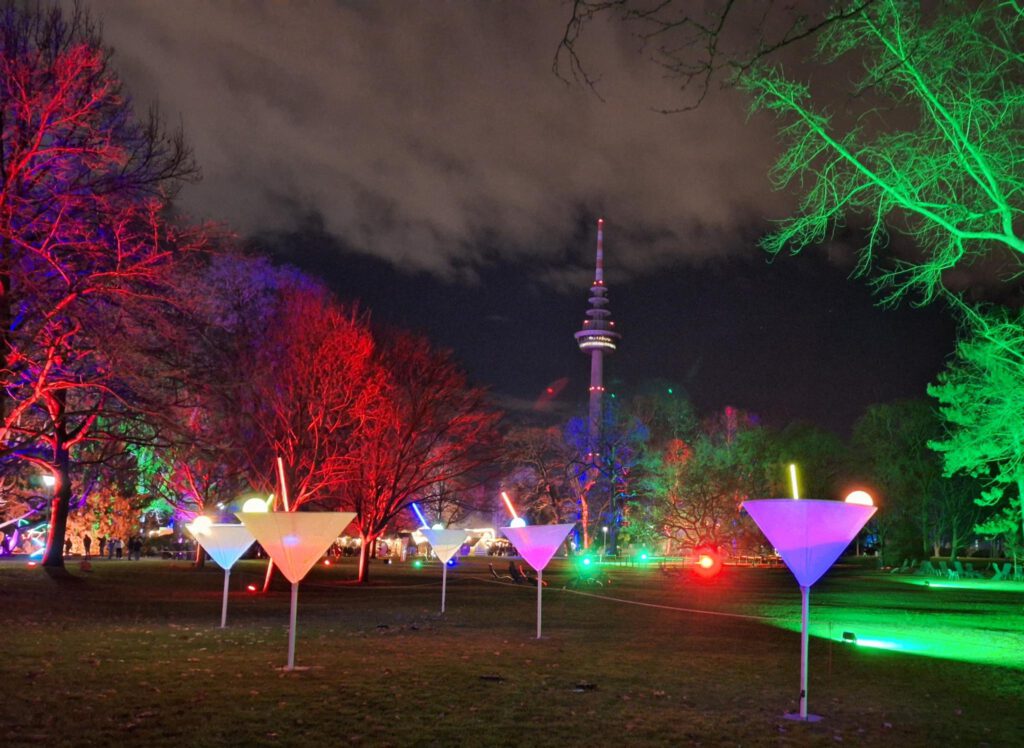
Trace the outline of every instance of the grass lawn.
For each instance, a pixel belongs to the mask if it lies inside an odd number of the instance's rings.
[[[213,564],[198,572],[182,561],[96,561],[88,574],[70,563],[71,578],[57,579],[18,563],[0,563],[0,739],[3,745],[191,746],[214,745],[630,746],[635,745],[1024,745],[1020,710],[1024,691],[1024,586],[994,589],[981,585],[932,589],[887,576],[834,571],[812,590],[809,706],[826,719],[813,725],[780,718],[798,707],[799,593],[788,571],[727,568],[712,584],[687,576],[665,577],[655,569],[612,568],[613,585],[579,594],[561,589],[570,572],[556,559],[545,575],[544,639],[535,640],[535,590],[494,583],[483,560],[464,561],[449,573],[448,612],[440,617],[440,567],[374,566],[371,586],[354,586],[352,564],[316,568],[300,589],[296,663],[309,669],[285,673],[289,588],[280,580],[268,596],[248,594],[244,586],[262,582],[262,566],[244,561],[233,571],[227,630],[218,629],[223,573]],[[828,639],[829,628],[836,639],[847,629],[874,647],[844,645]]]

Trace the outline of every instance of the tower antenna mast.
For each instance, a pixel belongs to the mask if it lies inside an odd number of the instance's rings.
[[[598,218],[595,275],[590,291],[589,307],[582,329],[574,334],[579,349],[591,357],[591,374],[589,392],[588,427],[588,464],[593,465],[600,460],[600,450],[602,399],[605,389],[603,382],[603,358],[614,351],[621,336],[615,330],[615,322],[611,321],[603,270],[604,255],[603,248],[603,235],[604,221]]]

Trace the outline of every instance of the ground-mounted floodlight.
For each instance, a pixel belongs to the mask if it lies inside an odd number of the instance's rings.
[[[418,531],[427,538],[435,554],[442,562],[442,582],[441,613],[445,613],[446,589],[446,579],[448,562],[459,549],[469,536],[464,530],[452,529],[432,529],[422,528]]]
[[[229,583],[231,568],[252,544],[255,539],[252,533],[243,525],[214,523],[207,517],[200,515],[185,527],[201,546],[224,571],[224,585],[220,628],[225,628],[229,589]]]
[[[566,524],[524,526],[501,528],[502,533],[509,539],[523,558],[537,573],[537,638],[541,639],[542,621],[542,572],[558,548],[564,541],[569,532],[576,526],[573,522]]]
[[[287,670],[294,670],[294,655],[298,586],[301,580],[356,516],[353,512],[261,512],[257,513],[238,513],[238,517],[252,533],[283,574],[291,583],[291,599]]]
[[[800,585],[802,603],[801,614],[801,669],[800,710],[798,715],[785,715],[789,718],[816,722],[821,717],[807,714],[807,677],[809,594],[810,587],[819,579],[857,535],[876,510],[874,506],[857,503],[808,499],[763,499],[743,502],[743,506],[775,548]]]

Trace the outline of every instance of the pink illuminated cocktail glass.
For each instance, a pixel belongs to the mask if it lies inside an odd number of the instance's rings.
[[[222,605],[221,628],[225,628],[229,588],[229,581],[231,568],[252,544],[255,539],[251,532],[244,526],[239,524],[230,524],[210,523],[207,517],[205,522],[194,522],[185,526],[202,547],[220,567],[224,569],[224,585]]]
[[[434,529],[422,528],[418,531],[426,536],[435,554],[442,563],[442,582],[441,613],[445,612],[447,566],[449,561],[459,549],[468,537],[467,533],[463,530],[451,529]]]
[[[524,526],[501,528],[502,533],[509,539],[523,558],[537,573],[537,639],[541,638],[542,618],[542,572],[575,524],[566,524]]]
[[[291,604],[287,670],[294,670],[294,654],[298,584],[357,514],[350,512],[244,512],[237,515],[272,559],[282,573],[291,583]]]
[[[779,554],[798,582],[802,597],[801,634],[801,682],[799,715],[786,715],[795,719],[815,721],[821,717],[807,714],[807,677],[809,589],[827,570],[854,539],[876,510],[874,506],[855,503],[809,499],[763,499],[743,502],[744,507]]]

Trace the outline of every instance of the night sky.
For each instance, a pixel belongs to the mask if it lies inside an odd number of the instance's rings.
[[[606,218],[606,279],[622,345],[606,365],[607,384],[625,393],[656,377],[681,384],[702,411],[729,404],[755,411],[771,424],[803,419],[844,433],[868,403],[921,395],[952,349],[953,327],[938,309],[877,310],[863,282],[849,280],[849,250],[839,241],[827,250],[768,263],[756,247],[757,236],[792,207],[792,197],[772,191],[766,173],[777,151],[771,119],[748,116],[740,94],[717,91],[694,113],[666,116],[653,110],[673,103],[671,88],[636,50],[636,41],[614,23],[592,25],[583,50],[600,75],[603,100],[552,75],[551,62],[570,10],[559,3],[216,3],[191,0],[132,5],[105,0],[89,3],[104,23],[104,40],[116,49],[115,64],[140,107],[157,100],[169,122],[181,121],[204,174],[202,183],[185,188],[178,203],[190,217],[221,222],[245,240],[322,276],[346,298],[360,298],[378,321],[414,328],[455,351],[476,382],[490,386],[506,408],[526,408],[550,382],[570,379],[560,398],[568,405],[585,399],[589,366],[571,337],[582,321],[592,269],[596,217]]]

